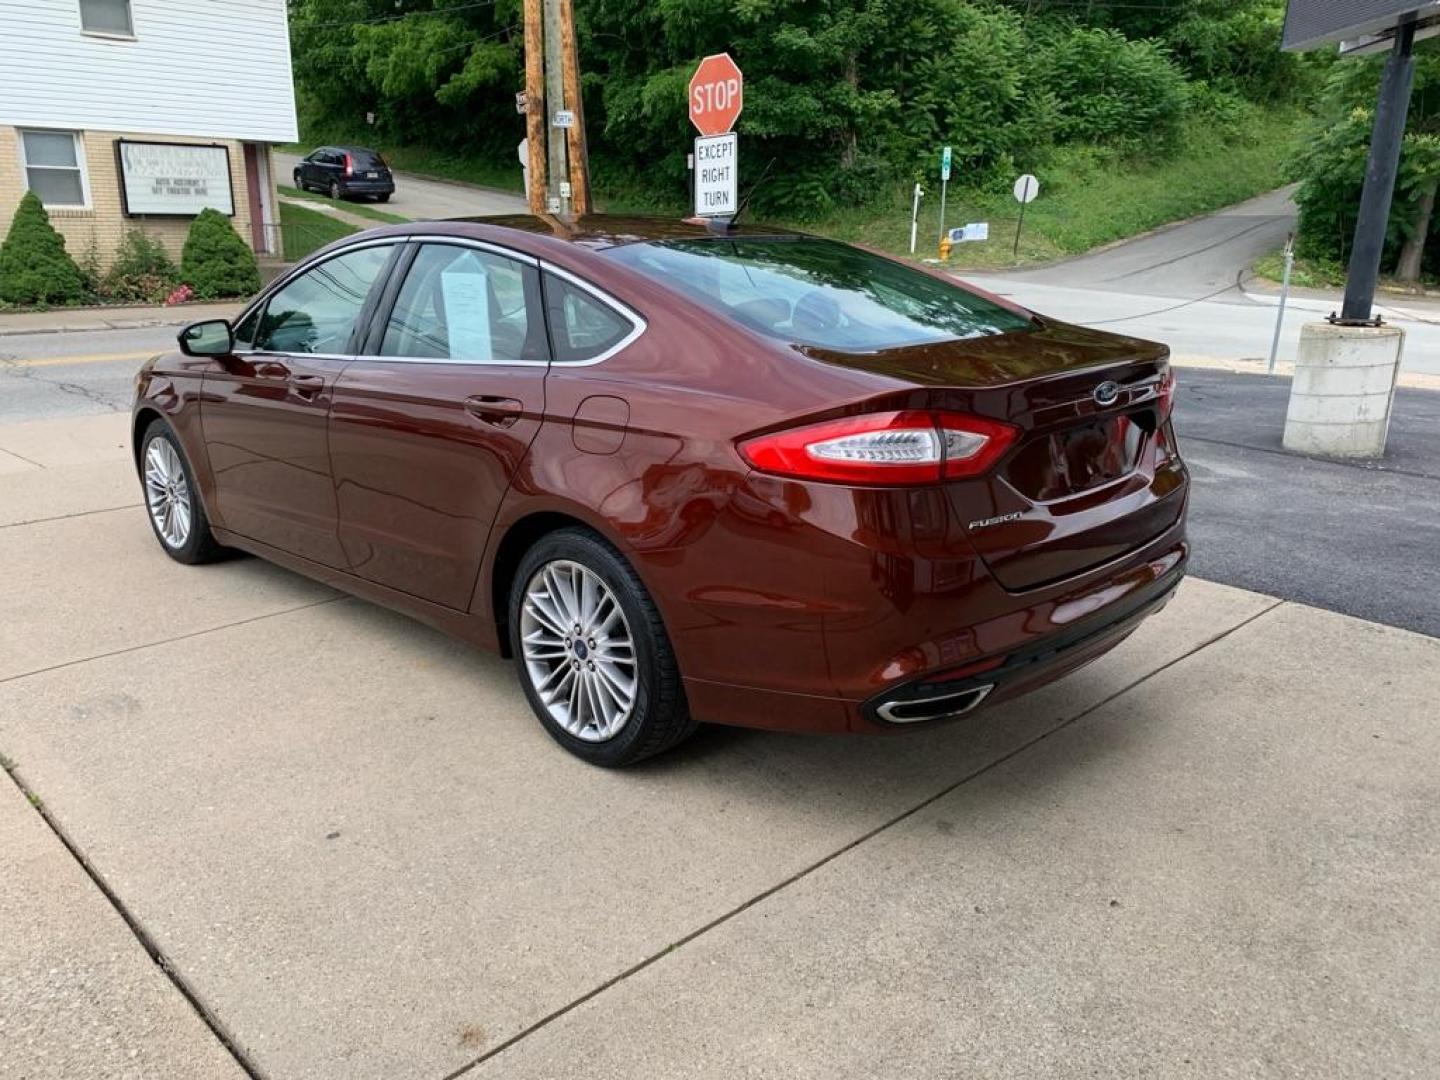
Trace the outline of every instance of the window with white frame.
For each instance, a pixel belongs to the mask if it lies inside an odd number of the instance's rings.
[[[108,35],[125,36],[133,36],[133,26],[130,7],[130,0],[79,0],[82,32]]]
[[[84,207],[88,205],[83,154],[78,133],[61,131],[28,131],[21,131],[21,147],[27,187],[38,196],[46,207]]]

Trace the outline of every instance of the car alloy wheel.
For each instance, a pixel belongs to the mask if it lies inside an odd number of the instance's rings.
[[[331,199],[338,200],[341,198],[341,188],[338,181],[332,181],[329,188],[329,193]]]
[[[194,514],[191,491],[182,462],[170,441],[162,437],[151,438],[146,448],[144,466],[144,486],[148,509],[157,533],[164,544],[172,550],[182,549],[190,538]]]
[[[629,722],[635,706],[638,679],[635,646],[630,627],[618,599],[599,576],[576,561],[557,559],[541,565],[527,583],[521,610],[520,636],[524,662],[531,684],[551,719],[573,737],[590,743],[612,740]]]

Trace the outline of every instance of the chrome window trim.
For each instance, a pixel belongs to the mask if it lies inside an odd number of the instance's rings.
[[[355,359],[370,362],[416,364],[458,365],[484,367],[534,367],[547,368],[552,363],[548,360],[490,360],[404,356],[375,353],[357,354]],[[534,256],[495,243],[467,238],[442,235],[429,236],[420,235],[407,238],[420,246],[432,244],[473,248],[503,257],[540,271],[542,265],[540,260]],[[383,349],[383,334],[380,345]]]
[[[590,366],[601,363],[628,347],[648,329],[648,324],[644,318],[625,304],[581,277],[542,259],[537,261],[541,271],[551,273],[573,284],[587,293],[631,323],[633,329],[617,343],[596,356],[585,360],[573,361],[553,360],[551,365],[564,368]]]
[[[272,283],[270,287],[243,309],[233,322],[231,327],[237,327],[256,310],[268,305],[273,296],[302,275],[336,258],[360,249],[385,245],[400,246],[414,239],[409,235],[381,237],[357,242],[336,250],[319,259],[298,265],[281,278]],[[353,359],[356,354],[298,353],[249,348],[232,350],[234,356],[266,355],[323,359]]]

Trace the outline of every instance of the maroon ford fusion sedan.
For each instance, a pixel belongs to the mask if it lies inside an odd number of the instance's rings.
[[[180,333],[180,352],[150,360],[138,375],[133,441],[150,519],[165,552],[190,564],[239,548],[404,612],[515,660],[525,693],[546,730],[569,751],[597,764],[623,765],[674,745],[702,721],[805,731],[890,733],[942,722],[1049,682],[1111,649],[1171,596],[1185,569],[1187,481],[1170,420],[1174,383],[1164,346],[1052,321],[947,279],[838,242],[763,228],[597,217],[576,221],[517,217],[409,224],[370,231],[324,249],[265,290],[235,322],[199,322]]]

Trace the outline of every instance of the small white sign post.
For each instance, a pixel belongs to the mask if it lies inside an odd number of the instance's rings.
[[[920,200],[925,193],[920,182],[915,182],[912,201],[912,214],[909,251],[912,256],[915,254],[917,242],[918,216]]]
[[[1018,178],[1013,189],[1014,196],[1020,204],[1020,211],[1012,256],[1018,260],[1018,248],[1024,220],[1026,206],[1035,199],[1039,191],[1039,180],[1033,175],[1027,173]]]
[[[722,135],[696,138],[694,142],[694,203],[696,216],[705,217],[734,215],[738,208],[738,136],[730,132]]]

